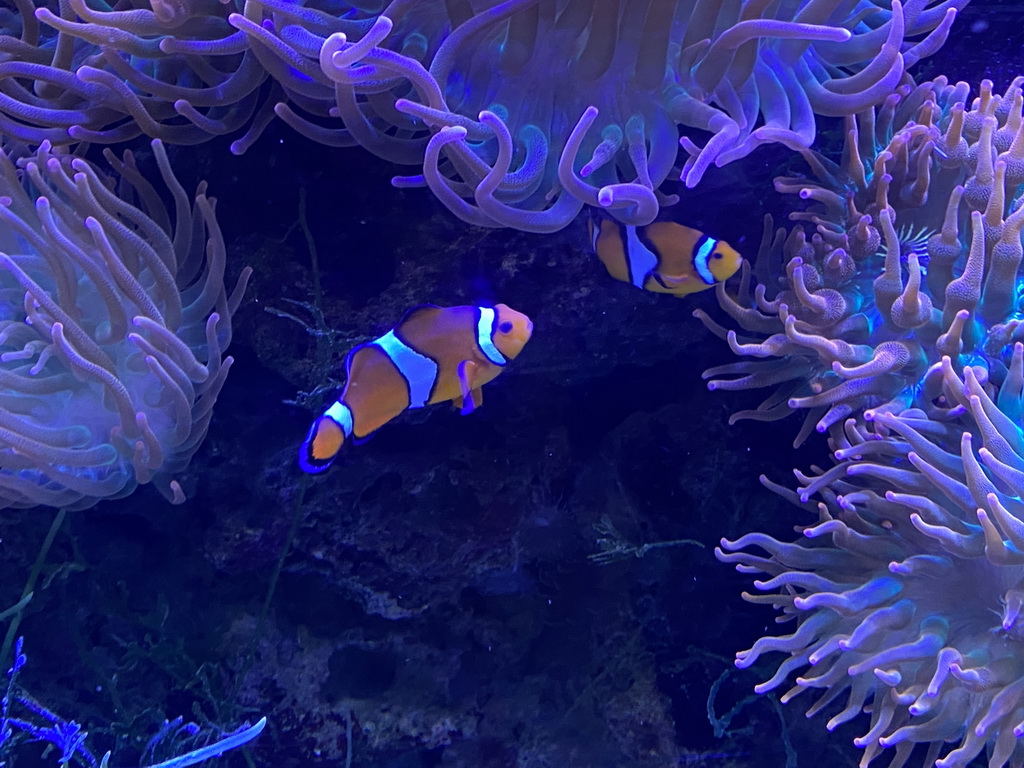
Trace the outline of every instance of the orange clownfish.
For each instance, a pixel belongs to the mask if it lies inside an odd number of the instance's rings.
[[[662,221],[639,227],[626,225],[607,216],[592,216],[589,223],[592,248],[613,278],[653,292],[670,294],[680,297],[710,288],[736,274],[742,262],[740,254],[728,243],[713,238],[695,229],[672,222]]]
[[[314,422],[299,452],[299,466],[308,473],[320,473],[331,465],[348,437],[364,438],[409,408],[450,401],[467,414],[482,404],[482,385],[494,379],[509,361],[517,356],[530,338],[533,326],[529,318],[503,304],[492,307],[459,306],[446,308],[433,305],[422,305],[409,309],[393,329],[376,340],[354,347],[346,357],[347,380],[340,398]]]

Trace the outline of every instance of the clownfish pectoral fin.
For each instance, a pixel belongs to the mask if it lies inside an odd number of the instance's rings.
[[[299,464],[301,469],[307,473],[316,474],[321,473],[331,466],[340,451],[345,439],[344,433],[341,426],[331,417],[325,415],[318,418],[311,427],[299,450]]]
[[[665,275],[661,273],[654,273],[655,279],[664,287],[668,289],[677,289],[693,281],[689,275],[675,276]]]
[[[437,305],[429,303],[423,303],[409,308],[403,315],[395,327],[399,328],[413,317],[421,313],[428,313],[435,314],[444,309]]]
[[[471,413],[482,405],[482,388],[477,388],[472,390],[468,398],[460,396],[456,398],[452,401],[455,407],[459,409],[462,416]]]
[[[689,275],[672,276],[656,273],[654,276],[657,283],[663,287],[666,292],[678,298],[685,298],[690,295],[713,287],[713,284],[708,284]]]
[[[460,408],[463,415],[470,413],[482,404],[482,391],[480,387],[474,385],[474,377],[479,367],[477,363],[469,360],[464,360],[458,366],[458,376],[461,395],[453,401],[456,406]]]

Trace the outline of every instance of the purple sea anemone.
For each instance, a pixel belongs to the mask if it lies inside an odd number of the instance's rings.
[[[808,147],[815,137],[815,114],[847,115],[877,103],[903,81],[906,67],[941,46],[961,2],[892,4],[891,12],[871,3],[812,2],[782,6],[760,2],[568,2],[511,0],[500,3],[391,3],[357,42],[344,30],[332,34],[318,50],[321,69],[334,85],[335,113],[358,143],[397,163],[423,160],[423,176],[396,180],[402,184],[426,184],[457,216],[477,225],[551,231],[566,225],[584,204],[604,207],[627,223],[650,223],[664,200],[657,191],[676,163],[681,128],[709,135],[700,148],[687,134],[681,142],[688,155],[681,174],[687,186],[695,186],[709,167],[742,158],[762,143],[779,142],[795,148]],[[264,3],[281,37],[273,41],[252,22],[238,25],[289,61],[301,56],[310,40],[289,32],[295,23],[276,3]]]
[[[623,0],[432,0],[344,3],[247,0],[240,14],[218,1],[141,3],[111,10],[94,8],[84,0],[50,1],[37,8],[19,1],[0,41],[0,128],[25,141],[116,143],[141,133],[180,144],[246,129],[232,147],[239,153],[252,144],[274,114],[315,141],[334,146],[361,145],[388,161],[422,167],[423,174],[395,179],[400,185],[427,185],[457,215],[473,224],[552,232],[568,224],[584,204],[606,207],[627,223],[648,223],[671,199],[657,190],[675,170],[680,143],[688,156],[680,172],[687,186],[695,186],[709,167],[742,158],[764,142],[807,148],[816,136],[815,114],[848,115],[877,103],[907,79],[906,68],[942,46],[958,9],[969,0],[896,0],[883,6],[867,0],[802,0],[792,3]]]
[[[0,42],[0,126],[5,134],[33,144],[47,139],[54,147],[82,141],[110,144],[145,135],[178,144],[194,144],[225,133],[235,132],[250,122],[259,103],[259,90],[267,75],[241,36],[227,23],[228,7],[216,0],[156,0],[115,9],[82,0],[32,3],[15,1],[16,14],[7,17]]]
[[[737,666],[749,667],[768,651],[789,654],[771,679],[757,687],[758,693],[775,689],[796,672],[795,684],[780,698],[784,703],[814,688],[821,691],[807,715],[830,709],[829,731],[867,711],[870,715],[868,730],[854,741],[865,752],[860,764],[865,767],[887,747],[896,750],[890,768],[903,766],[918,743],[928,744],[924,765],[961,768],[987,748],[990,768],[1024,765],[1024,495],[1024,441],[1019,423],[1024,403],[1024,345],[1016,343],[1005,382],[997,394],[968,366],[959,377],[947,356],[940,365],[942,392],[963,416],[951,422],[937,422],[911,408],[898,415],[878,412],[875,427],[889,435],[862,432],[848,419],[843,439],[835,441],[836,468],[811,479],[797,493],[781,492],[818,517],[816,522],[799,528],[804,537],[790,544],[756,532],[722,544],[715,554],[744,573],[765,573],[770,577],[753,584],[768,595],[743,595],[750,602],[774,605],[794,627],[789,635],[762,638],[737,656]],[[760,546],[768,557],[741,550]],[[817,492],[823,500],[816,505],[808,500]]]
[[[783,703],[813,688],[821,692],[807,714],[830,711],[829,730],[868,712],[869,727],[856,741],[865,767],[889,747],[895,752],[889,768],[904,766],[921,743],[926,765],[961,768],[987,749],[990,768],[1024,765],[1024,504],[1024,400],[1024,366],[1018,277],[1024,220],[1019,191],[1024,179],[1024,77],[1014,81],[1002,97],[986,81],[973,101],[966,85],[938,80],[898,91],[879,108],[848,119],[842,164],[806,153],[818,180],[778,179],[777,188],[810,201],[813,207],[792,216],[805,225],[765,236],[755,289],[747,272],[737,295],[719,290],[719,303],[752,338],[743,338],[700,315],[739,355],[756,359],[705,372],[715,389],[779,387],[758,410],[733,416],[773,419],[805,411],[803,437],[813,426],[828,433],[835,464],[797,477],[802,485],[795,493],[761,478],[765,484],[817,517],[794,543],[757,533],[723,542],[716,555],[745,573],[767,573],[747,600],[774,606],[796,627],[789,635],[762,638],[737,656],[737,666],[748,667],[770,650],[789,654],[760,692],[774,689],[796,674]]]
[[[744,270],[737,294],[718,286],[718,303],[748,337],[722,327],[701,310],[694,313],[746,360],[705,371],[711,389],[732,390],[775,387],[775,392],[755,410],[736,413],[732,419],[778,420],[798,411],[806,414],[798,443],[812,430],[838,430],[847,417],[899,412],[912,407],[939,421],[955,416],[941,391],[941,358],[949,355],[955,368],[974,365],[981,381],[1003,382],[1013,343],[1024,336],[1019,320],[1017,270],[1023,256],[1020,236],[1024,215],[1015,191],[1024,180],[1023,78],[1016,79],[1001,97],[985,82],[978,97],[969,102],[969,86],[939,80],[901,88],[879,107],[848,118],[842,164],[836,165],[817,154],[805,153],[817,179],[779,178],[775,187],[812,203],[810,209],[790,216],[805,223],[787,232],[766,230],[752,288],[749,268]]]
[[[174,475],[184,469],[206,434],[214,404],[233,360],[221,356],[231,339],[231,317],[239,305],[250,270],[244,269],[230,297],[224,289],[225,247],[204,182],[192,201],[173,175],[163,145],[152,142],[161,178],[175,201],[174,215],[166,210],[155,188],[141,175],[130,152],[121,161],[108,152],[108,160],[120,174],[120,191],[90,163],[53,149],[45,141],[36,154],[14,163],[7,154],[0,154],[0,396],[0,507],[48,506],[83,509],[102,499],[126,496],[139,484],[151,482],[174,503],[185,498]]]

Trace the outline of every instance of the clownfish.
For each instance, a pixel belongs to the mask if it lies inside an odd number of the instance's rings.
[[[308,473],[321,473],[332,464],[347,438],[362,439],[407,410],[450,400],[466,414],[482,404],[482,385],[494,379],[509,361],[517,356],[531,337],[533,326],[529,318],[503,304],[492,307],[419,305],[408,310],[396,326],[378,339],[353,348],[346,357],[346,384],[340,397],[313,424],[299,450],[299,466]]]
[[[710,288],[737,273],[742,261],[740,254],[728,243],[713,238],[695,229],[672,222],[662,221],[639,227],[626,225],[608,216],[592,214],[589,224],[591,246],[612,277],[652,292],[670,294],[680,297]]]

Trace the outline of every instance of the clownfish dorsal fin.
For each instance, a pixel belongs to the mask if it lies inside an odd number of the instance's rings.
[[[435,313],[444,309],[444,308],[434,304],[428,303],[423,303],[410,308],[405,312],[395,326],[395,328],[399,328],[404,324],[415,316],[425,313]]]
[[[373,342],[364,342],[354,347],[347,353],[344,364],[346,381],[351,380],[353,373],[353,369],[357,368],[358,364],[356,358],[360,355],[373,349]]]

